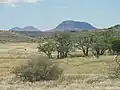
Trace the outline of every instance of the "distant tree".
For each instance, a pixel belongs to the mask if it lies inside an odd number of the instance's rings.
[[[59,33],[55,34],[56,48],[58,54],[57,55],[58,60],[59,59],[66,58],[67,57],[70,50],[72,46],[71,33]]]
[[[98,59],[99,57],[99,56],[104,54],[106,50],[108,50],[109,45],[108,44],[104,36],[101,36],[98,35],[94,36],[92,47],[92,52]]]
[[[120,79],[120,38],[113,38],[112,43],[112,49],[115,54],[116,54],[115,61],[114,59],[115,63],[113,63],[111,69],[112,69],[112,73],[111,78],[115,78]]]
[[[113,38],[115,33],[114,32],[113,30],[106,30],[100,33],[102,34],[99,36],[103,36],[105,41],[106,41],[108,48],[108,50],[111,54],[112,52],[112,38]]]
[[[55,44],[53,40],[51,39],[41,39],[41,40],[38,47],[39,52],[43,52],[50,58],[52,58],[52,52],[56,51],[55,50]]]
[[[77,41],[76,43],[78,44],[76,45],[78,49],[82,50],[83,54],[86,56],[88,56],[89,50],[90,49],[93,42],[93,35],[88,33],[87,34],[85,33],[80,33],[82,34],[78,34]]]
[[[112,50],[117,53],[119,53],[120,51],[120,38],[116,38],[112,40]]]

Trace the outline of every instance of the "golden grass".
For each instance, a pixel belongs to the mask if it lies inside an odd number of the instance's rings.
[[[113,61],[113,56],[102,56],[98,59],[97,59],[94,57],[81,57],[77,58],[79,57],[75,58],[70,58],[57,61],[60,62],[60,66],[64,68],[64,73],[68,74],[72,74],[70,73],[75,74],[100,74],[107,73],[110,63]]]

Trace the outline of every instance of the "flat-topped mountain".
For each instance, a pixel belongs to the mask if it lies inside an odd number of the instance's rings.
[[[90,24],[86,22],[75,21],[69,20],[67,21],[65,21],[60,24],[54,29],[52,30],[55,31],[53,30],[58,31],[72,31],[70,30],[74,31],[87,30],[94,30],[97,28],[95,27]]]

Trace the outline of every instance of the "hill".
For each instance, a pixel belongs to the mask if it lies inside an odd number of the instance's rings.
[[[87,30],[93,30],[97,29],[97,28],[86,22],[82,22],[69,20],[67,21],[65,21],[60,24],[54,29],[52,30],[55,31],[74,31]]]
[[[27,26],[23,28],[17,27],[13,27],[15,28],[10,29],[10,31],[38,31],[42,32],[40,30],[32,26]]]
[[[44,36],[44,32],[43,32],[36,28],[32,26],[27,26],[23,28],[17,27],[15,27],[9,30],[10,31],[18,33],[26,36],[33,37],[37,37]]]
[[[9,31],[4,31],[0,30],[0,41],[3,42],[27,42],[31,41],[32,38],[31,38],[27,36],[22,35],[18,33]]]

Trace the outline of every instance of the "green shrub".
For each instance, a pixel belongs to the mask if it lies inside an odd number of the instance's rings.
[[[120,38],[116,39],[113,39],[112,42],[112,50],[117,53],[119,53],[120,51]]]
[[[54,80],[58,79],[61,74],[62,74],[63,70],[58,67],[58,65],[57,65],[53,62],[47,58],[38,56],[38,57],[35,58],[30,61],[26,64],[19,67],[16,67],[13,71],[14,75],[15,73],[17,77],[18,76],[22,81],[27,81],[31,82],[43,80]]]

